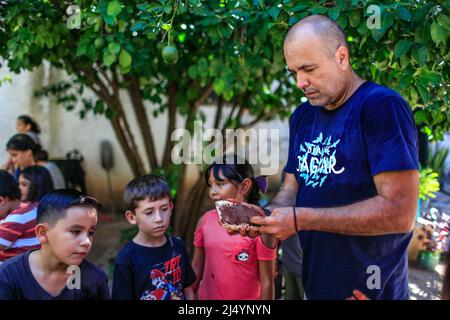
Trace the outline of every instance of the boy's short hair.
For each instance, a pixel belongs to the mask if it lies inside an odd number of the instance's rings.
[[[98,212],[100,211],[101,207],[100,203],[95,199],[85,195],[79,191],[74,189],[59,189],[45,195],[40,201],[37,210],[37,223],[47,223],[54,225],[59,220],[65,218],[66,214],[66,210],[72,207],[85,207],[94,209]]]
[[[10,198],[8,199],[15,200],[20,200],[21,196],[21,194],[18,183],[16,181],[13,176],[6,171],[4,170],[0,170],[0,196]]]
[[[126,209],[133,212],[136,208],[138,206],[138,202],[148,198],[152,201],[155,201],[167,197],[171,200],[170,188],[165,180],[161,177],[151,174],[138,177],[129,182],[126,187],[124,193],[124,201],[126,205]]]

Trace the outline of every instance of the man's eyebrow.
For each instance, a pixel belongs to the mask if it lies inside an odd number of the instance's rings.
[[[301,70],[307,68],[315,67],[315,65],[313,64],[304,64],[306,65],[301,65],[301,66],[297,68],[297,70]],[[288,68],[288,71],[290,72],[294,72],[296,71]]]

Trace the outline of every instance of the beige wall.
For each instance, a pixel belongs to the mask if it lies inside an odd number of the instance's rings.
[[[21,114],[29,114],[39,122],[42,130],[41,141],[45,149],[49,151],[50,157],[64,157],[66,152],[73,149],[79,149],[85,158],[84,164],[88,192],[106,204],[110,202],[107,186],[106,172],[101,168],[99,147],[102,140],[106,139],[111,141],[114,150],[115,166],[112,172],[113,191],[116,204],[120,205],[123,189],[127,182],[131,179],[132,175],[110,125],[105,117],[89,114],[84,120],[80,120],[77,111],[69,112],[45,98],[33,98],[33,91],[49,83],[53,83],[62,78],[61,73],[45,64],[33,72],[23,72],[17,75],[7,71],[5,67],[0,69],[0,80],[7,74],[12,75],[12,83],[4,83],[0,88],[0,163],[4,163],[8,157],[4,148],[8,139],[15,133],[15,118]],[[165,115],[161,115],[158,119],[152,119],[151,124],[155,139],[158,155],[161,156],[165,139],[167,122]],[[280,161],[284,164],[287,154],[287,146],[288,124],[286,120],[260,124],[259,128],[280,128],[280,138],[285,142],[281,149]],[[206,126],[211,127],[215,109],[207,106],[203,108],[208,120]],[[141,153],[144,149],[141,139],[137,139],[138,147]],[[177,118],[177,127],[184,123],[183,118]],[[136,118],[130,117],[132,126],[136,127]],[[191,170],[188,177],[195,178],[195,170]],[[279,178],[273,176],[272,181],[276,183]],[[148,105],[149,115],[151,115],[152,107]],[[128,114],[134,115],[130,109]]]

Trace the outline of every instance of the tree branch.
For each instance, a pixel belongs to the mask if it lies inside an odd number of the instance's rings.
[[[209,84],[205,89],[205,90],[200,98],[196,101],[194,105],[195,107],[195,112],[197,111],[209,96],[211,93],[213,89],[213,88],[212,84]]]
[[[174,144],[171,138],[172,133],[175,129],[176,125],[176,116],[177,112],[176,107],[176,98],[178,90],[177,83],[172,81],[168,83],[167,91],[168,101],[168,123],[166,141],[162,165],[166,168],[170,165],[171,159],[170,160],[173,144]]]
[[[139,79],[134,75],[132,76],[127,76],[126,78],[130,84],[128,90],[136,116],[141,134],[142,135],[147,156],[151,169],[158,167],[158,163],[155,146],[151,130],[149,121],[146,113],[141,92],[140,87]]]

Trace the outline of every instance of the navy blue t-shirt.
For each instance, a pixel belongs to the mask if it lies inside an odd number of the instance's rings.
[[[322,107],[312,106],[307,102],[300,105],[294,112],[290,121],[290,131],[289,154],[285,172],[294,174],[299,185],[296,201],[296,207],[325,208],[344,206],[376,196],[377,192],[373,177],[381,172],[390,171],[418,169],[418,155],[417,132],[411,109],[403,98],[393,90],[368,81],[363,83],[345,103],[337,109],[329,111]],[[408,299],[407,248],[412,234],[394,234],[378,236],[354,236],[315,231],[299,232],[300,240],[304,252],[303,261],[303,279],[305,292],[308,299],[344,299],[351,296],[354,289],[358,289],[373,299]],[[378,266],[381,276],[380,289],[372,288],[378,286],[375,278],[369,278],[376,274]],[[368,289],[368,280],[372,289]]]
[[[123,300],[184,300],[184,289],[192,285],[196,278],[193,270],[184,244],[180,238],[174,237],[167,237],[166,243],[159,247],[151,247],[143,246],[131,241],[120,251],[115,260],[112,299]]]
[[[58,296],[53,296],[46,291],[37,281],[33,275],[29,263],[30,251],[10,259],[3,263],[0,267],[0,300],[106,300],[110,299],[107,276],[103,270],[91,263],[85,260],[79,265],[81,278],[80,283],[80,289],[65,287]]]

